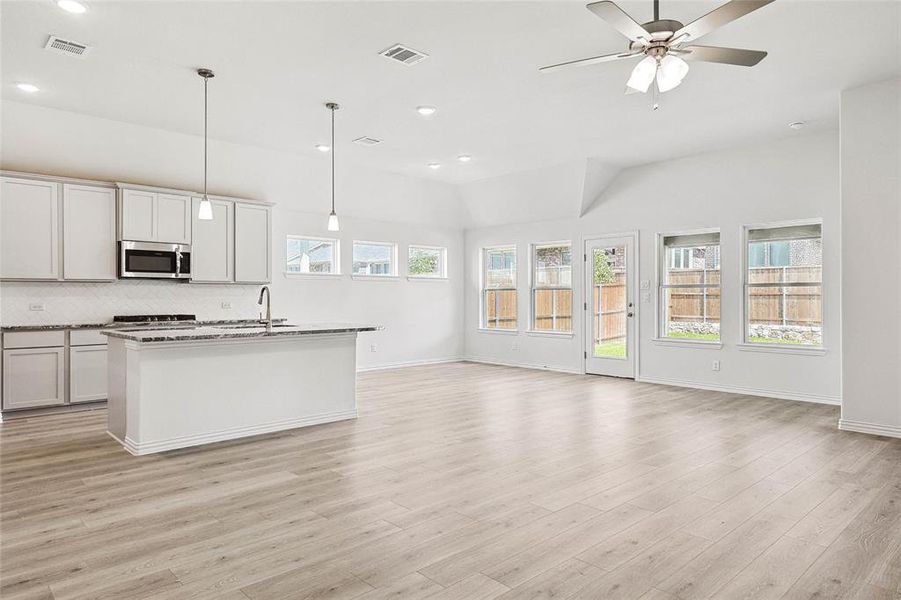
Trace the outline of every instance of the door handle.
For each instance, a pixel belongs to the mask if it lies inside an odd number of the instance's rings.
[[[628,312],[626,316],[630,318],[634,316],[633,312]]]

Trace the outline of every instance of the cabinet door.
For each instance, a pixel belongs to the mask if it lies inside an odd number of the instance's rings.
[[[234,253],[235,267],[235,281],[241,283],[266,283],[270,281],[270,258],[271,254],[270,233],[270,216],[271,212],[269,207],[249,204],[235,203],[235,249]]]
[[[71,347],[69,377],[70,382],[69,403],[76,403],[103,400],[107,400],[107,346],[103,345],[92,346]]]
[[[13,349],[3,351],[3,409],[29,408],[64,404],[64,347],[51,348]]]
[[[213,220],[199,220],[197,217],[200,199],[194,197],[192,209],[192,254],[191,258],[192,282],[232,282],[234,278],[234,228],[233,224],[234,212],[234,203],[229,201],[212,200]]]
[[[5,177],[1,181],[0,198],[0,278],[57,280],[60,276],[59,259],[59,226],[58,183]]]
[[[63,188],[63,277],[68,280],[116,280],[115,189],[65,184]]]
[[[122,193],[121,212],[122,232],[122,239],[132,241],[155,241],[156,231],[156,193],[126,189]]]
[[[177,195],[157,194],[157,224],[155,240],[161,242],[187,244],[191,243],[191,197]]]

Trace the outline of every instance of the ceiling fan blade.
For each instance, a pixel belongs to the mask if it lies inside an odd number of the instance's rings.
[[[688,60],[701,61],[735,65],[749,67],[754,66],[767,56],[767,52],[763,51],[707,46],[688,46],[681,48],[678,55],[682,58]]]
[[[643,54],[640,52],[627,52],[604,55],[582,59],[575,60],[557,64],[541,67],[538,71],[547,72],[554,71],[560,69],[573,66],[584,66],[629,58]]]
[[[613,2],[608,0],[590,3],[586,7],[597,16],[605,21],[629,39],[633,41],[643,41],[647,42],[651,40],[651,34],[636,22]]]
[[[673,34],[673,39],[685,35],[689,36],[685,41],[693,41],[728,23],[737,19],[770,3],[775,0],[733,0],[719,7],[681,28]]]

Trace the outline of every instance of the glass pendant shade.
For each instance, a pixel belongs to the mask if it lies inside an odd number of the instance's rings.
[[[626,86],[642,93],[646,93],[657,72],[657,61],[653,57],[647,56],[638,63],[633,70],[631,75]]]
[[[339,221],[337,216],[335,212],[331,212],[328,218],[328,225],[327,227],[329,231],[339,231]]]
[[[212,204],[208,198],[204,197],[199,204],[198,211],[198,220],[213,220],[213,215]]]
[[[666,92],[673,89],[679,85],[687,74],[689,70],[689,64],[681,58],[667,54],[660,62],[660,66],[656,74],[658,88],[660,92]]]

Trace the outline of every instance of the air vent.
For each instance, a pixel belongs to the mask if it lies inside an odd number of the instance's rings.
[[[381,52],[380,54],[388,58],[402,63],[406,65],[412,65],[428,58],[427,54],[399,44],[396,44]]]
[[[373,146],[381,143],[382,140],[375,138],[364,136],[353,140],[353,143],[363,146]]]
[[[50,35],[44,49],[65,55],[82,58],[90,51],[90,47],[84,44],[70,40],[63,39],[54,35]]]

